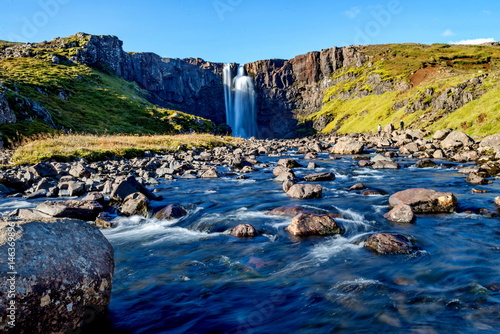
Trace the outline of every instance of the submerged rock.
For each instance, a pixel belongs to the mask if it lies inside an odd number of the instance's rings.
[[[414,247],[410,241],[405,236],[397,234],[389,233],[377,233],[368,237],[364,242],[364,247],[369,249],[380,254],[408,254],[413,252]]]
[[[257,230],[251,225],[249,224],[240,224],[231,229],[231,234],[236,237],[242,238],[246,238],[253,237],[257,236],[258,234]]]
[[[48,221],[39,221],[7,220],[3,219],[0,223],[0,247],[1,254],[8,254],[9,242],[8,233],[12,234],[11,240],[15,243],[15,276],[7,277],[0,287],[0,332],[7,332],[12,329],[8,326],[8,308],[15,300],[15,325],[14,332],[23,333],[76,333],[84,325],[106,311],[110,301],[114,264],[113,249],[107,240],[96,227],[80,220],[66,219],[55,219]],[[0,272],[4,274],[13,271],[6,258],[0,259]]]
[[[393,208],[393,209],[384,215],[384,217],[390,221],[398,223],[412,223],[414,222],[416,218],[411,206],[402,203],[397,205]]]
[[[288,191],[285,193],[290,197],[291,197],[295,199],[304,199],[321,198],[322,196],[322,187],[321,185],[311,184],[294,184],[294,185],[290,187]]]
[[[399,204],[406,204],[412,207],[413,211],[416,213],[449,213],[454,212],[457,206],[457,199],[451,192],[438,192],[432,189],[416,188],[412,188],[392,194],[389,199],[389,204],[392,208]]]
[[[322,215],[307,213],[300,213],[294,217],[290,225],[285,229],[290,233],[295,236],[322,235],[340,234],[343,232],[342,228],[338,225],[334,219],[328,215]]]
[[[433,161],[427,158],[423,159],[422,159],[416,162],[415,166],[419,168],[424,168],[435,167],[437,164]]]
[[[474,184],[483,185],[491,183],[492,182],[479,175],[475,173],[469,173],[466,180],[467,183]]]

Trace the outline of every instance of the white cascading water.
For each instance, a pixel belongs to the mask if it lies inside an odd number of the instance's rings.
[[[223,72],[224,95],[225,99],[227,124],[232,128],[233,136],[245,138],[249,138],[257,135],[256,114],[256,94],[252,77],[246,75],[244,66],[239,65],[236,77],[233,78],[231,64],[225,64]]]

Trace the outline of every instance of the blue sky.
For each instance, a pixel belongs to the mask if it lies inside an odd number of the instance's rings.
[[[0,0],[0,39],[13,41],[34,42],[71,35],[80,32],[118,36],[124,42],[124,50],[138,52],[154,52],[164,57],[180,58],[199,57],[209,61],[245,63],[263,59],[278,58],[288,59],[297,55],[334,46],[412,42],[430,44],[482,39],[499,40],[500,2],[496,1],[377,0],[373,1],[299,0],[146,0],[139,1],[116,0]]]

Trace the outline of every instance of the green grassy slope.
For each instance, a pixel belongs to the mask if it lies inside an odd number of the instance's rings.
[[[321,131],[327,133],[333,131],[341,133],[375,131],[378,124],[385,125],[392,122],[396,127],[402,119],[408,127],[436,130],[442,128],[450,128],[457,129],[478,137],[500,132],[499,110],[500,100],[500,46],[457,46],[440,44],[432,45],[408,44],[396,44],[392,45],[376,45],[360,47],[360,51],[370,56],[371,60],[360,67],[343,68],[331,75],[334,85],[325,92],[322,110],[304,117],[303,121],[313,121],[322,115],[330,116],[331,122]],[[462,94],[473,93],[477,99],[456,110],[452,108],[436,109],[434,102],[442,94],[447,92],[448,96],[460,93],[450,89],[466,85]],[[385,83],[393,88],[375,92],[377,84],[382,87]],[[478,78],[482,81],[479,85],[473,86],[467,82]],[[413,107],[418,101],[420,108]]]
[[[161,108],[148,102],[145,98],[147,93],[134,83],[126,81],[105,71],[99,71],[82,64],[74,63],[70,59],[85,42],[87,37],[72,37],[54,40],[50,42],[35,44],[22,52],[27,56],[0,60],[0,93],[6,95],[11,105],[23,98],[39,102],[48,110],[59,129],[82,133],[103,134],[131,133],[140,134],[168,134],[193,130],[198,131],[211,131],[213,126],[211,122],[185,113]],[[15,110],[19,122],[0,125],[0,136],[9,142],[17,140],[21,137],[43,132],[58,132],[36,117],[25,117],[29,110]],[[4,48],[13,45],[2,41],[0,45],[0,55]]]

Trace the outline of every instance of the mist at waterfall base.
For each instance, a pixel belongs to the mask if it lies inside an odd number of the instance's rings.
[[[249,138],[257,135],[256,114],[256,94],[253,79],[246,75],[244,65],[239,65],[236,77],[233,76],[233,69],[231,64],[225,64],[223,70],[223,76],[224,92],[226,111],[226,123],[231,127],[233,136],[245,138]]]

